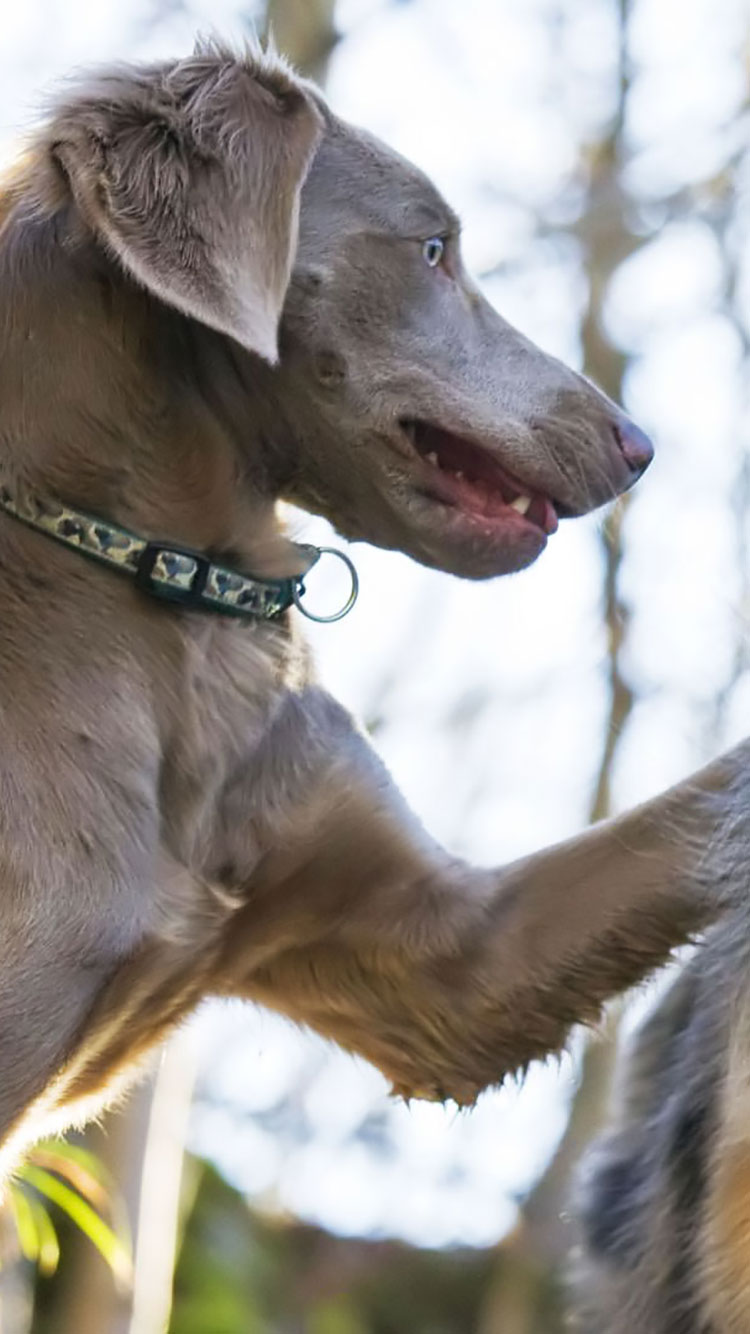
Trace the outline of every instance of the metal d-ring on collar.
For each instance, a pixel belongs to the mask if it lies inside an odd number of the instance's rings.
[[[166,540],[147,540],[119,526],[48,498],[30,494],[14,497],[6,483],[0,481],[0,509],[43,534],[118,572],[131,575],[140,592],[186,609],[208,611],[237,617],[272,620],[294,605],[310,620],[327,623],[339,620],[351,610],[358,595],[358,577],[352,561],[336,548],[307,546],[300,548],[308,558],[308,571],[324,553],[334,555],[344,562],[351,576],[351,588],[344,606],[332,615],[318,616],[301,604],[305,589],[302,575],[268,580],[213,562],[203,553]]]
[[[305,617],[313,621],[326,624],[335,622],[344,618],[353,607],[357,599],[359,590],[359,581],[356,569],[350,558],[341,550],[327,546],[323,547],[309,547],[305,550],[315,552],[314,557],[306,573],[313,568],[323,554],[329,554],[334,556],[344,563],[349,573],[351,584],[347,599],[341,609],[331,615],[318,615],[306,609],[301,600],[306,590],[303,578],[298,578],[292,592],[293,603]]]

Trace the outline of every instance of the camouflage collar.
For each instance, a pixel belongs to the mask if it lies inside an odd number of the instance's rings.
[[[158,599],[193,610],[211,611],[230,616],[274,620],[294,604],[310,619],[327,622],[341,619],[353,606],[359,590],[356,569],[347,556],[336,548],[300,546],[306,562],[306,572],[326,553],[335,555],[347,565],[351,579],[351,590],[345,605],[332,616],[317,616],[301,604],[305,588],[302,575],[278,579],[266,579],[248,575],[212,561],[204,554],[166,540],[147,540],[121,527],[53,500],[30,495],[20,499],[13,496],[5,483],[0,485],[0,507],[15,518],[48,536],[117,571],[131,575],[140,590]]]

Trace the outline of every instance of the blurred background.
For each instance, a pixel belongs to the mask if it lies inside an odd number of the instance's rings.
[[[502,313],[539,344],[592,376],[654,436],[658,458],[635,493],[606,514],[564,525],[537,566],[516,577],[476,586],[423,570],[401,556],[355,547],[363,593],[351,617],[313,633],[324,683],[364,719],[403,791],[431,831],[459,854],[486,865],[514,857],[656,792],[747,731],[750,718],[748,507],[750,500],[750,0],[207,0],[29,0],[3,8],[0,54],[0,161],[11,161],[47,87],[82,63],[115,58],[142,59],[187,53],[197,31],[232,37],[272,24],[279,46],[324,85],[336,112],[373,130],[428,171],[462,216],[467,262]],[[612,1012],[598,1035],[575,1034],[563,1059],[532,1069],[523,1083],[484,1095],[474,1111],[392,1102],[378,1073],[275,1017],[244,1006],[208,1004],[162,1056],[152,1078],[66,1155],[51,1145],[40,1149],[0,1220],[2,1334],[490,1334],[555,1334],[564,1327],[566,1259],[577,1243],[568,1197],[584,1148],[606,1115],[614,1056],[654,989]],[[320,541],[326,526],[295,514],[299,536]]]

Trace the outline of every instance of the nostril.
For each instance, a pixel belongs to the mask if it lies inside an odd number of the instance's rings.
[[[651,440],[643,431],[627,418],[623,418],[614,425],[614,433],[620,450],[630,469],[638,476],[642,474],[653,460],[654,450]]]

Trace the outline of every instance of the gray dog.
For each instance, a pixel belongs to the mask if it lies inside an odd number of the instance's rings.
[[[398,549],[427,564],[474,579],[520,569],[538,557],[559,519],[597,506],[632,483],[651,458],[648,440],[594,387],[529,344],[488,306],[462,269],[456,217],[417,169],[334,115],[275,55],[203,47],[183,62],[105,71],[58,103],[5,192],[0,220],[0,708],[3,714],[0,759],[0,1133],[7,1167],[32,1136],[83,1118],[126,1080],[139,1059],[207,993],[250,997],[275,1007],[377,1063],[399,1093],[471,1102],[485,1085],[563,1043],[572,1022],[595,1017],[603,1000],[653,967],[732,896],[747,837],[741,820],[744,750],[621,820],[499,871],[475,871],[449,856],[422,831],[352,719],[313,682],[292,606],[315,552],[290,543],[279,524],[275,504],[282,497],[328,517],[344,535]]]

